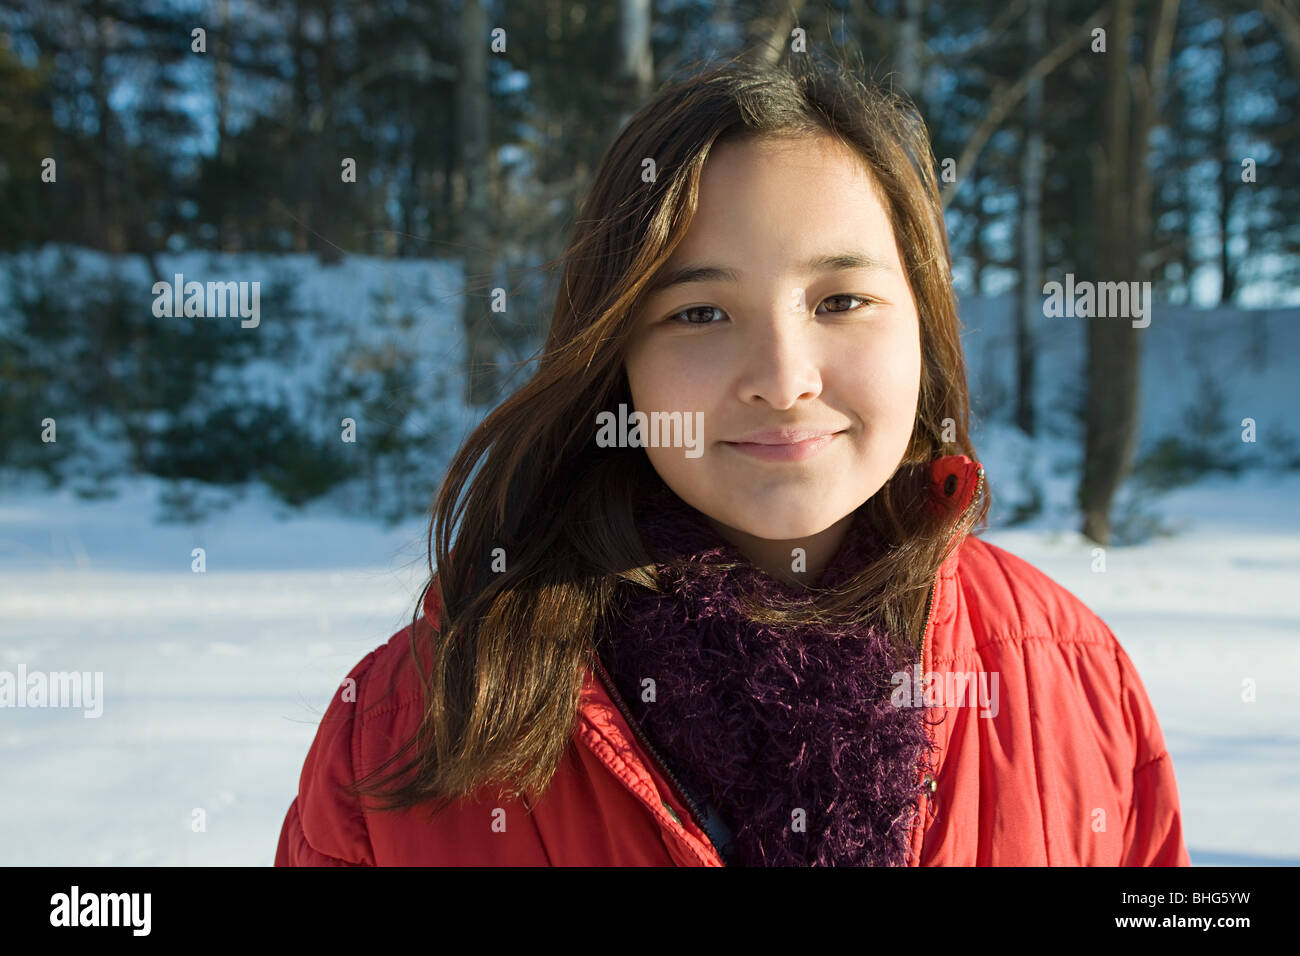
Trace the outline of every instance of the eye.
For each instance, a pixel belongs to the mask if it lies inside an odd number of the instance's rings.
[[[822,303],[838,300],[857,300],[869,305],[875,304],[877,300],[869,297],[851,294],[840,294],[829,297]],[[856,309],[831,309],[832,313],[856,311]]]
[[[667,316],[668,321],[677,321],[679,316],[688,316],[693,313],[697,314],[704,313],[707,319],[707,313],[712,312],[723,314],[721,310],[716,307],[710,306],[694,306]],[[680,324],[689,325],[706,325],[715,323],[707,321],[695,321],[688,318],[680,322]]]

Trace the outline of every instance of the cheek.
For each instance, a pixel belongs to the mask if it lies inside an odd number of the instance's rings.
[[[905,420],[910,423],[915,414],[918,399],[920,380],[920,348],[902,336],[890,342],[875,342],[868,348],[855,351],[851,364],[841,366],[840,380],[862,411],[881,421]]]
[[[625,367],[633,409],[646,410],[655,406],[663,392],[662,378],[653,363],[649,362],[642,356],[628,361]]]
[[[639,411],[700,409],[711,380],[709,376],[701,373],[696,363],[686,361],[661,349],[641,349],[628,354],[625,365],[629,388],[635,409]]]

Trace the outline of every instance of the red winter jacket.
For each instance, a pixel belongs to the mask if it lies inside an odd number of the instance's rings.
[[[926,699],[938,746],[911,846],[912,865],[1188,865],[1172,759],[1138,673],[1108,627],[1075,597],[1028,563],[974,536],[967,536],[937,573],[922,652],[922,672],[989,672],[998,674],[996,714],[964,699]],[[335,692],[305,761],[298,794],[284,819],[275,865],[723,865],[713,845],[613,702],[603,678],[588,671],[570,746],[544,798],[502,803],[486,790],[430,819],[426,811],[382,812],[362,807],[337,787],[369,771],[415,734],[423,712],[422,688],[409,662],[409,626],[367,656],[348,674],[356,681],[356,697]],[[983,481],[982,467],[963,456],[947,456],[932,465],[933,506],[964,517]],[[419,627],[437,619],[438,607],[431,591]]]

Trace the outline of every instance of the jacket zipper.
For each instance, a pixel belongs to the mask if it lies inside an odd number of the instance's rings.
[[[624,703],[621,696],[597,655],[595,663],[597,671],[611,699],[619,710],[638,741],[652,757],[665,778],[670,781],[699,831],[707,836],[708,832],[703,823],[704,815],[658,753],[653,747]],[[665,803],[665,807],[676,820],[676,815],[670,806]],[[726,865],[718,848],[714,847],[721,862]]]
[[[927,600],[925,620],[918,664],[924,671],[924,652],[929,635],[933,616],[933,604],[939,580],[940,573],[936,571],[935,579],[932,583]],[[954,533],[954,537],[958,535],[967,515],[979,499],[984,481],[984,467],[979,465],[976,486],[970,501],[963,511],[956,524],[959,530]],[[929,789],[925,792],[926,810],[930,809],[931,800],[928,794],[938,788],[931,775],[927,773],[924,782],[930,784]]]

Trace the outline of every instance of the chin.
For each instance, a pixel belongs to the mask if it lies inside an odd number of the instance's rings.
[[[745,521],[738,523],[727,522],[731,527],[757,538],[778,541],[789,541],[805,539],[824,531],[843,516],[826,513],[814,514],[801,513],[775,514],[767,512],[757,521],[751,512]]]

